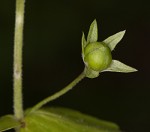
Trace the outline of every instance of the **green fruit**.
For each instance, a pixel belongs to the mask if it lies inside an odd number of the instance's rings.
[[[90,43],[85,47],[84,52],[84,60],[86,65],[93,70],[97,71],[101,71],[107,68],[110,64],[112,60],[111,50],[110,52],[110,50],[104,42],[93,42],[95,43]]]

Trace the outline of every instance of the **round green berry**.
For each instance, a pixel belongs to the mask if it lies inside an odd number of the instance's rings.
[[[84,60],[86,65],[93,70],[97,71],[101,71],[107,68],[110,64],[112,60],[112,57],[111,52],[109,48],[104,42],[93,42],[95,43],[90,43],[85,47],[84,52]]]

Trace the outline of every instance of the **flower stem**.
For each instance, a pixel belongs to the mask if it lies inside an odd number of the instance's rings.
[[[15,23],[15,27],[14,44],[14,62],[13,68],[14,66],[13,72],[13,76],[14,82],[13,86],[14,90],[14,114],[17,119],[20,120],[23,118],[23,107],[22,87],[22,55],[23,39],[23,33],[24,17],[24,12],[25,0],[16,0],[16,12]]]
[[[61,90],[50,96],[46,98],[31,108],[30,112],[31,112],[35,111],[39,109],[44,105],[49,102],[58,98],[66,93],[70,90],[78,83],[85,77],[85,71],[83,71],[77,78],[65,87]]]

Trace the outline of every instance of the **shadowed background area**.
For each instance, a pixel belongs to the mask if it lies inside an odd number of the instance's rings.
[[[48,104],[48,106],[62,106],[78,110],[105,120],[116,122],[124,132],[147,132],[150,128],[150,95],[150,85],[148,76],[150,73],[149,63],[150,49],[150,10],[148,1],[144,0],[142,1],[128,0],[124,1],[116,0],[59,0],[52,1],[48,0],[43,1],[37,0],[27,0],[26,3],[25,22],[24,39],[23,86],[24,98],[24,107],[27,108],[32,106],[42,99],[61,89],[78,76],[84,67],[81,57],[81,35],[83,30],[87,36],[90,23],[96,18],[97,19],[99,32],[99,41],[103,40],[109,36],[125,29],[128,30],[127,31],[124,37],[113,52],[113,58],[138,69],[138,72],[129,74],[113,73],[109,72],[103,73],[96,79],[85,79],[71,91],[57,100],[54,101]],[[12,77],[13,47],[15,0],[9,1],[1,0],[0,5],[0,116],[13,112]]]

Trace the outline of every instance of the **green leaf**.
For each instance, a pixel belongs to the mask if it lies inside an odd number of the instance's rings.
[[[118,72],[128,73],[131,72],[136,72],[137,70],[136,69],[124,64],[121,62],[117,60],[112,60],[112,62],[110,66],[105,70],[104,71]]]
[[[82,41],[81,39],[82,47],[82,57],[84,60],[84,49],[87,44],[84,33],[83,31],[82,36]]]
[[[96,42],[98,39],[98,32],[97,21],[95,20],[91,23],[90,28],[88,33],[87,42],[88,43]]]
[[[38,110],[32,113],[29,112],[25,117],[25,121],[26,125],[24,128],[21,128],[21,132],[120,132],[120,131],[117,125],[113,123],[104,121],[87,115],[85,115],[77,111],[63,108],[46,108],[48,109],[44,109]]]
[[[17,127],[21,125],[14,117],[13,115],[6,115],[0,118],[0,132],[4,131]]]
[[[125,29],[124,31],[119,32],[109,37],[103,41],[103,42],[107,44],[107,46],[112,50],[110,51],[114,50],[114,49],[119,42],[120,42],[123,37],[125,33]]]

